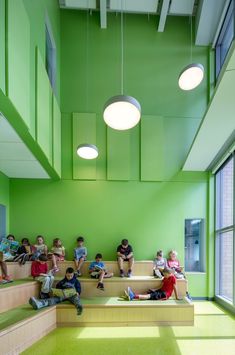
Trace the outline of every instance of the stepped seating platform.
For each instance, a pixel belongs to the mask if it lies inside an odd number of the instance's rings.
[[[77,316],[75,308],[68,301],[54,306],[35,311],[28,305],[21,306],[0,314],[0,333],[1,353],[6,354],[17,354],[25,349],[57,327],[70,326],[90,326],[137,326],[172,325],[194,325],[194,305],[186,299],[179,301],[171,299],[164,301],[125,301],[116,297],[94,297],[81,299],[84,309],[82,316]]]

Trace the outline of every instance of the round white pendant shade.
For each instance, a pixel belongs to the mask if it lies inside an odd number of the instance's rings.
[[[78,156],[79,156],[84,159],[93,159],[97,158],[98,154],[98,149],[95,145],[89,144],[80,144],[77,148],[77,152]]]
[[[104,120],[108,126],[114,129],[119,130],[126,130],[131,128],[137,125],[140,120],[141,114],[141,107],[138,101],[134,98],[130,96],[120,95],[109,98],[104,107],[104,112],[103,114]]]
[[[191,90],[195,88],[200,84],[203,79],[204,73],[204,68],[201,64],[195,63],[187,66],[186,66],[180,74],[178,82],[179,83],[179,87],[183,90]]]

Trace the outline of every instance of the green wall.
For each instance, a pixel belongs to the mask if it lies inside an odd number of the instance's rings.
[[[7,221],[6,219],[6,224],[7,234],[9,231],[9,224],[10,206],[10,197],[9,184],[9,180],[5,175],[0,172],[0,204],[6,206],[6,215]]]
[[[168,17],[165,33],[156,32],[156,18],[152,16],[126,15],[124,22],[124,92],[137,98],[142,104],[142,122],[127,134],[122,132],[110,132],[102,120],[103,105],[109,97],[120,93],[120,15],[108,14],[108,29],[101,30],[99,24],[99,14],[95,12],[90,16],[86,12],[72,11],[61,11],[61,78],[62,144],[62,181],[10,180],[11,230],[18,238],[29,236],[33,240],[37,234],[44,234],[49,245],[53,238],[58,236],[63,240],[68,252],[67,258],[71,258],[76,236],[80,234],[85,236],[89,252],[89,259],[93,259],[96,252],[102,252],[106,260],[115,258],[115,248],[122,237],[127,237],[133,246],[137,260],[152,259],[157,249],[162,247],[165,252],[172,248],[178,249],[180,259],[184,260],[184,218],[205,218],[207,227],[208,205],[208,178],[206,173],[182,173],[181,169],[207,104],[207,78],[197,90],[187,93],[180,90],[177,85],[178,72],[188,63],[190,50],[190,41],[188,19],[184,18]],[[92,128],[99,151],[99,156],[92,168],[92,177],[89,163],[78,161],[75,153],[76,139],[80,135],[73,129],[80,126],[74,123],[73,118],[95,117],[95,126],[92,118]],[[193,275],[189,279],[194,296],[207,297],[207,278],[205,274]],[[193,48],[193,58],[207,66],[207,48]],[[149,140],[149,133],[154,129],[158,139],[154,142],[154,133]],[[151,156],[151,165],[147,160],[152,148],[156,157]]]

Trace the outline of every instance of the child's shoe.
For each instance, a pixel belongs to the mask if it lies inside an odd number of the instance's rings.
[[[55,273],[59,272],[59,268],[58,267],[54,267],[52,270],[53,273]]]
[[[12,278],[8,275],[7,276],[3,276],[4,283],[8,283],[13,282]]]
[[[104,287],[103,283],[99,282],[97,286],[97,288],[103,291],[104,291]]]
[[[126,292],[126,289],[125,292],[126,296],[127,295],[129,300],[131,301],[135,298],[135,294],[129,286]]]
[[[160,270],[156,269],[155,268],[154,273],[155,278],[162,278],[162,274],[161,274]]]
[[[40,299],[44,299],[42,300],[50,298],[49,293],[40,292]]]
[[[132,273],[130,269],[127,274],[127,277],[130,278],[132,277]]]
[[[191,295],[187,292],[186,291],[186,296],[188,299],[188,300],[192,301],[192,299]]]
[[[83,309],[82,305],[78,305],[77,308],[77,315],[80,316],[82,314],[83,310]]]
[[[76,277],[78,277],[82,276],[81,271],[79,270],[77,270],[76,274],[75,272]]]
[[[120,277],[123,278],[124,278],[124,274],[123,270],[121,271],[120,272]]]

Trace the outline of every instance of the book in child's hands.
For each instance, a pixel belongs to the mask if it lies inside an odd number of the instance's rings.
[[[94,268],[96,271],[104,270],[102,269],[104,268],[98,265],[95,265]]]
[[[54,296],[62,298],[67,298],[71,297],[75,295],[77,295],[77,293],[75,289],[73,288],[62,289],[52,288],[53,297]]]

